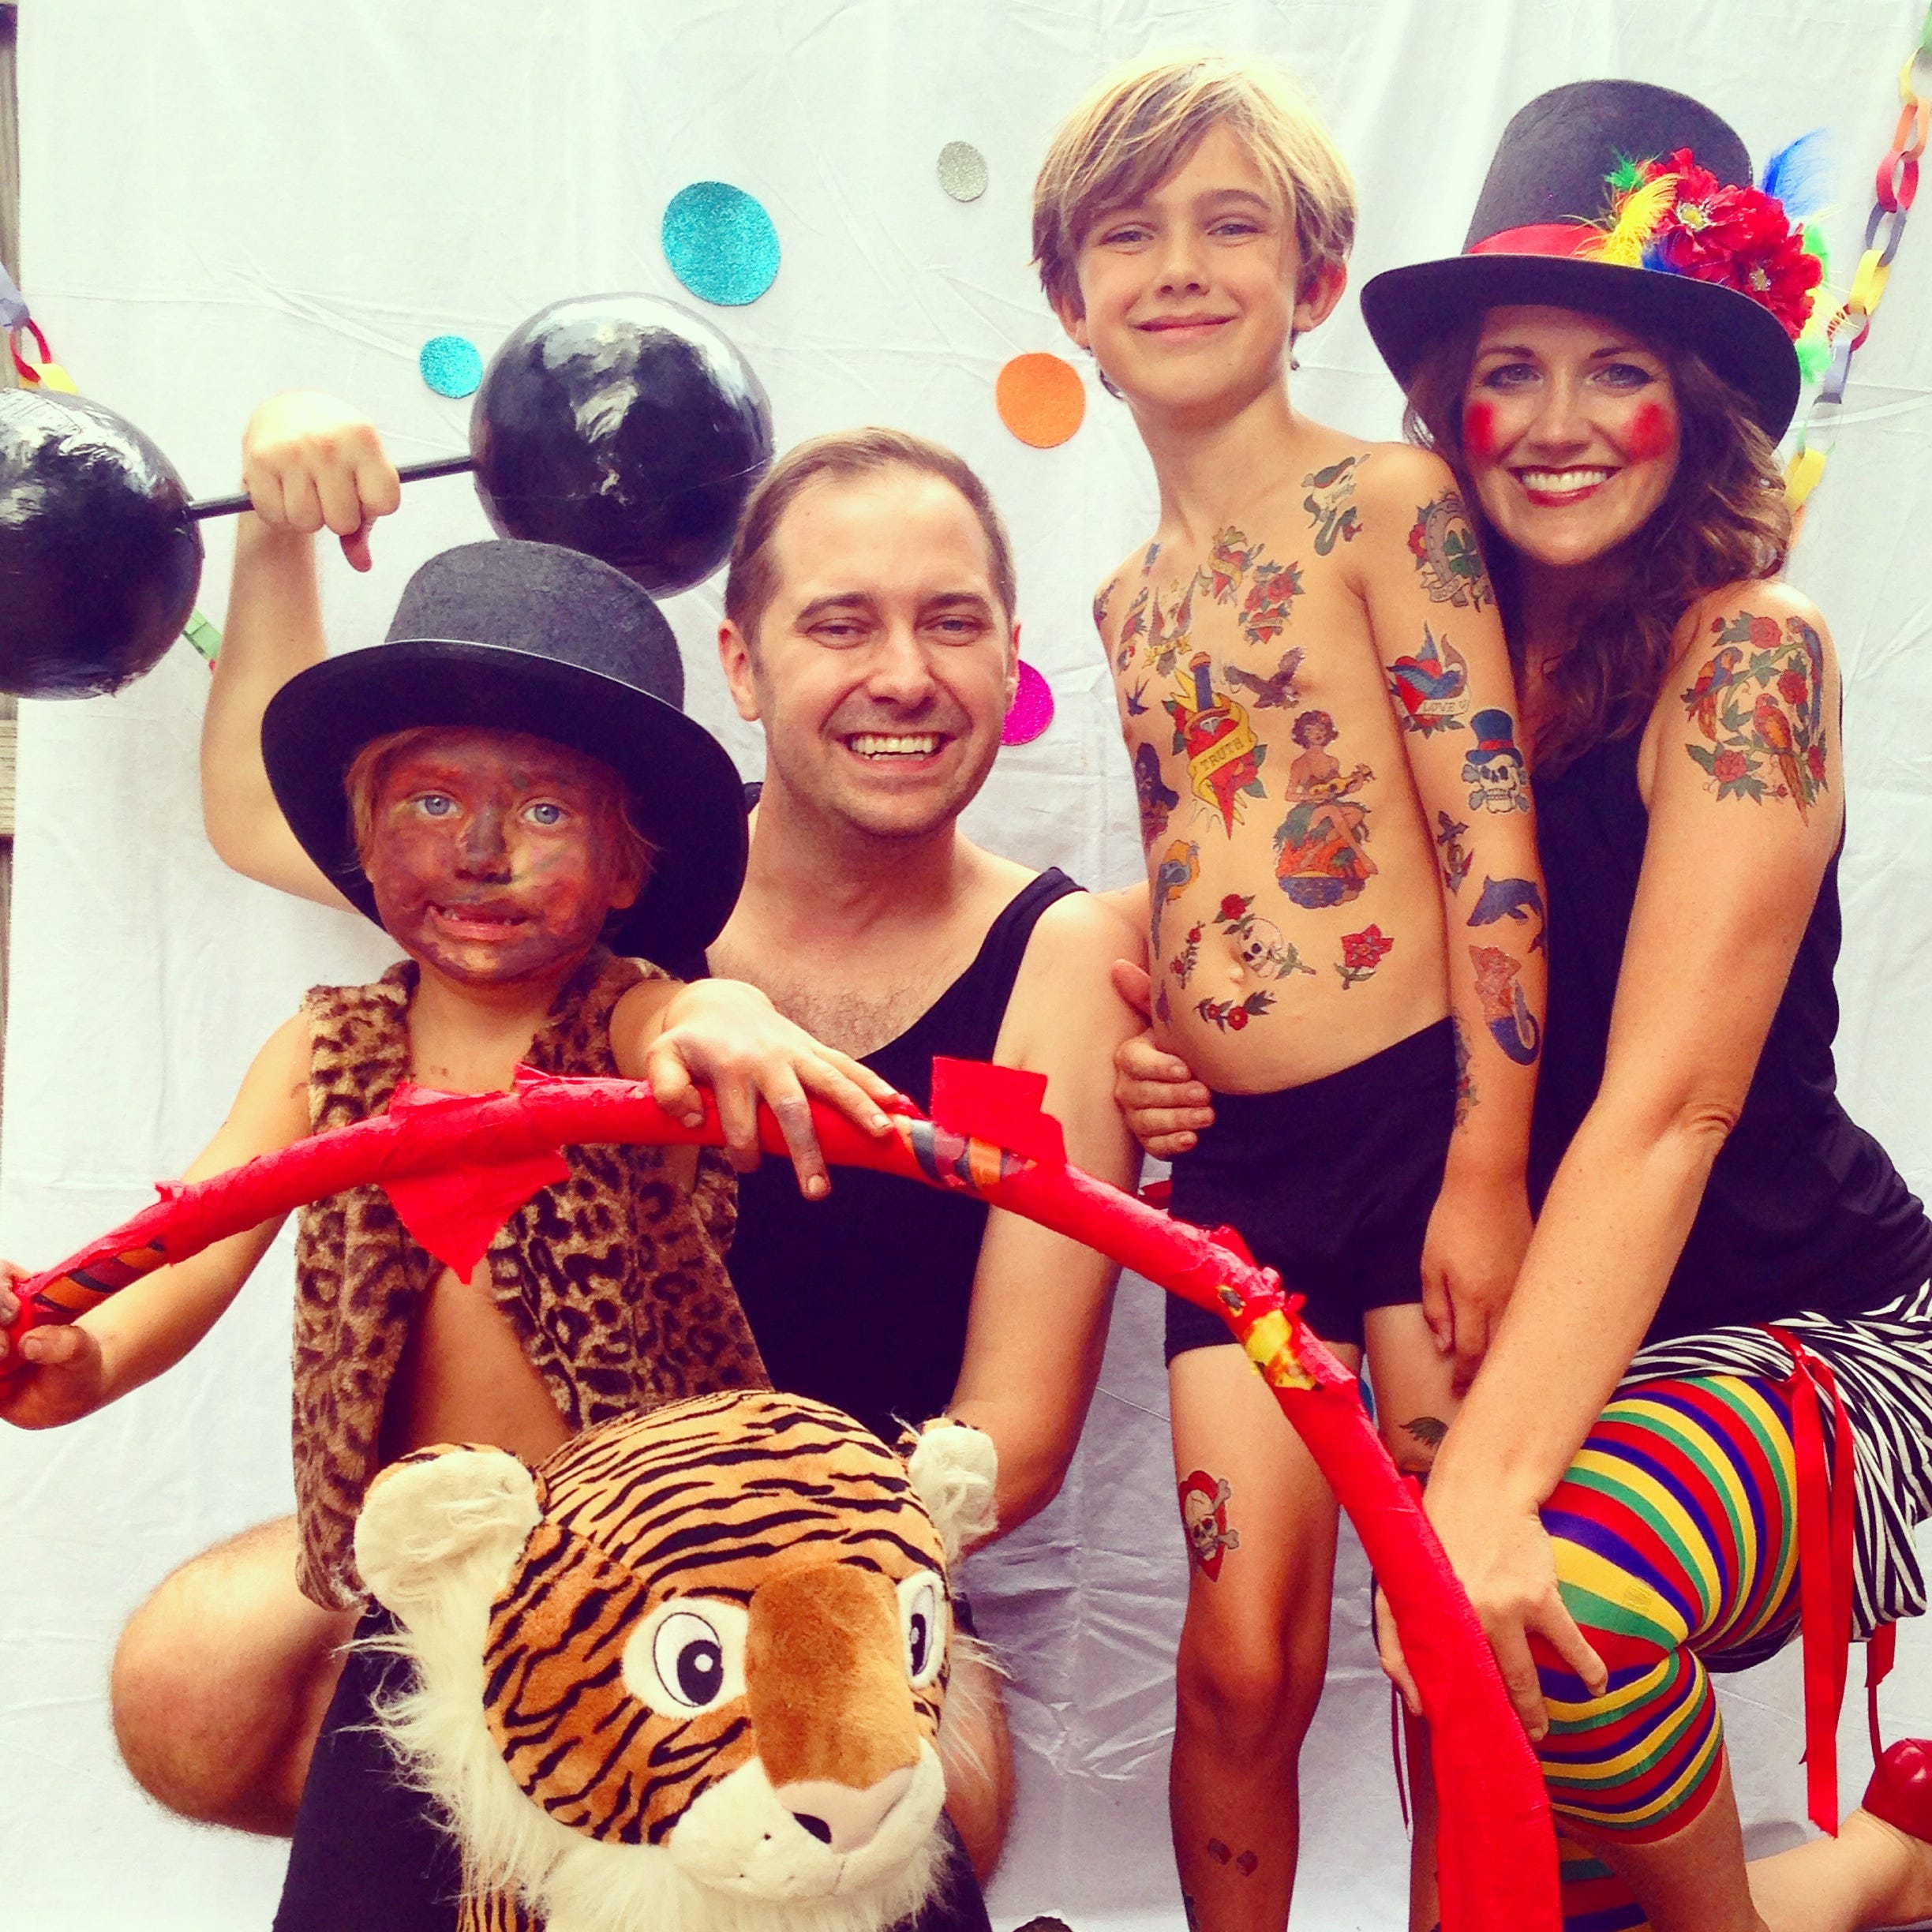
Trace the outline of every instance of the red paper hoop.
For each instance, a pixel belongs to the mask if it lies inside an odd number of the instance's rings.
[[[1273,1271],[1256,1267],[1230,1230],[1203,1232],[1086,1174],[1065,1160],[1059,1122],[1041,1109],[1045,1077],[968,1062],[935,1061],[932,1119],[905,1110],[882,1140],[814,1103],[814,1125],[827,1159],[975,1196],[1080,1241],[1228,1321],[1354,1521],[1394,1616],[1429,1720],[1439,1798],[1442,1922],[1446,1932],[1559,1932],[1561,1920],[1554,1834],[1541,1771],[1514,1712],[1481,1627],[1421,1511],[1415,1488],[1398,1473],[1364,1410],[1356,1382],[1306,1327]],[[469,1251],[481,1224],[435,1177],[519,1169],[536,1176],[567,1146],[599,1142],[721,1145],[722,1136],[709,1093],[702,1124],[689,1129],[658,1107],[643,1082],[545,1076],[524,1069],[509,1093],[462,1097],[401,1086],[387,1114],[320,1133],[192,1186],[162,1185],[158,1201],[55,1267],[23,1282],[13,1337],[41,1323],[70,1320],[141,1275],[306,1203],[361,1184],[383,1185],[413,1234],[439,1259]],[[774,1120],[760,1109],[761,1144],[777,1155],[786,1151]],[[491,1232],[504,1217],[485,1206]]]

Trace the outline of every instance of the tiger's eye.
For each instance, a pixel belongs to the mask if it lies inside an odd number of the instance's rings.
[[[707,1703],[721,1688],[723,1670],[722,1654],[716,1642],[700,1639],[686,1644],[678,1653],[674,1666],[679,1689],[695,1704]]]

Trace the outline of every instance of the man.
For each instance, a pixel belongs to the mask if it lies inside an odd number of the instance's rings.
[[[719,647],[737,708],[766,726],[769,763],[743,897],[710,957],[713,971],[748,980],[821,1038],[873,1063],[923,1103],[934,1051],[1043,1072],[1074,1161],[1119,1182],[1134,1165],[1111,1098],[1113,1049],[1139,1024],[1110,989],[1109,964],[1135,941],[1117,915],[1052,874],[1036,876],[966,841],[957,822],[990,769],[1017,665],[1013,571],[1005,534],[979,480],[951,453],[897,432],[868,431],[807,444],[779,463],[748,503],[731,567]],[[999,1526],[1009,1530],[1050,1501],[1065,1471],[1098,1372],[1114,1271],[1096,1255],[1027,1222],[855,1170],[838,1176],[829,1202],[803,1204],[786,1170],[748,1177],[731,1267],[776,1384],[844,1403],[878,1428],[945,1411],[990,1433],[999,1452]],[[167,1580],[129,1624],[112,1683],[117,1734],[131,1771],[152,1794],[186,1815],[265,1833],[289,1829],[346,1631],[294,1590],[290,1525],[268,1524],[197,1559]],[[324,652],[311,538],[326,526],[366,569],[369,525],[398,507],[401,492],[371,425],[327,398],[297,395],[264,405],[245,442],[245,475],[260,515],[242,519],[224,646],[207,711],[202,751],[204,822],[218,854],[248,876],[328,904],[346,904],[298,846],[269,793],[259,747],[261,712],[279,686]],[[1010,1766],[994,1675],[976,1660],[955,1663],[948,1807],[982,1876],[996,1862],[1010,1803]]]

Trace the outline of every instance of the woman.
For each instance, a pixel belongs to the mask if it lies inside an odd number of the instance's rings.
[[[1577,1923],[1679,1932],[1843,1932],[1932,1915],[1932,1749],[1896,1746],[1840,1833],[1747,1868],[1707,1671],[1760,1661],[1797,1632],[1802,1533],[1818,1589],[1831,1531],[1795,1500],[1829,1451],[1806,1440],[1797,1355],[1823,1361],[1843,1396],[1855,1457],[1831,1486],[1856,1509],[1852,1634],[1925,1607],[1910,1530],[1932,1507],[1932,1227],[1878,1147],[1846,1118],[1833,1092],[1837,859],[1843,826],[1838,676],[1822,619],[1777,581],[1791,529],[1773,452],[1799,392],[1795,349],[1818,275],[1776,202],[1750,189],[1747,156],[1728,127],[1686,97],[1632,83],[1582,83],[1533,102],[1505,132],[1462,256],[1379,276],[1363,294],[1370,332],[1410,396],[1410,429],[1456,466],[1474,504],[1511,641],[1537,788],[1549,903],[1550,1004],[1532,1176],[1541,1213],[1511,1306],[1436,1464],[1427,1505],[1541,1757],[1559,1823],[1612,1871],[1567,1901]],[[1166,1151],[1206,1119],[1172,1087],[1136,1124]],[[1814,1808],[1828,1803],[1829,1698],[1812,1704]],[[1151,1055],[1136,1046],[1123,1098],[1154,1100]],[[1836,1454],[1848,1446],[1826,1394],[1821,1434]],[[1822,1653],[1838,1619],[1824,1603],[1809,1618]],[[1392,1637],[1385,1659],[1413,1697]]]

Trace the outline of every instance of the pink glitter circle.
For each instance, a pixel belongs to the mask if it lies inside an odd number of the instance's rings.
[[[1030,743],[1044,733],[1054,717],[1054,705],[1052,692],[1043,675],[1024,661],[1019,665],[1017,693],[1002,725],[1002,742],[1005,746]]]

